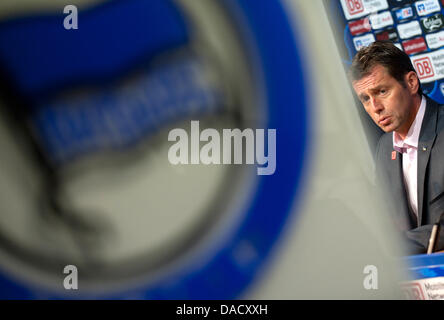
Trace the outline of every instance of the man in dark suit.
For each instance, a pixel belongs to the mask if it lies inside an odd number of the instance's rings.
[[[426,253],[433,224],[439,222],[444,209],[444,108],[429,98],[423,95],[418,77],[407,54],[388,42],[376,42],[360,50],[354,58],[350,71],[353,88],[368,114],[385,133],[381,136],[376,151],[375,161],[379,180],[385,188],[384,192],[393,211],[395,220],[407,241],[409,253]],[[436,250],[444,250],[444,230],[440,236]]]

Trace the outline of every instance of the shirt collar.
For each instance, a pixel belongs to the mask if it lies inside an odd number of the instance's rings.
[[[393,132],[393,147],[396,151],[401,152],[403,148],[410,147],[418,148],[419,136],[425,112],[426,104],[426,100],[424,96],[422,96],[420,107],[415,118],[404,140],[401,139],[398,133]]]

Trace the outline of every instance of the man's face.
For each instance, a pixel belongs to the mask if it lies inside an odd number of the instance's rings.
[[[386,68],[380,65],[376,65],[372,69],[370,74],[359,80],[353,81],[352,85],[356,93],[363,105],[366,111],[377,125],[385,132],[390,132],[395,131],[405,136],[407,133],[415,117],[417,108],[419,108],[417,90],[418,92],[418,79],[415,72],[410,72],[405,75],[405,87],[394,78],[390,76]]]

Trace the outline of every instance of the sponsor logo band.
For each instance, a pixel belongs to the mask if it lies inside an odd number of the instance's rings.
[[[444,77],[444,49],[436,51],[415,56],[411,58],[414,67],[417,72],[421,82],[431,82],[440,79]]]

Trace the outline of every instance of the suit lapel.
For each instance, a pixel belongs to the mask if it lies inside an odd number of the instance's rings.
[[[417,172],[418,218],[418,226],[421,226],[423,209],[424,207],[424,196],[425,176],[429,160],[432,147],[436,136],[437,114],[438,109],[436,103],[427,97],[426,109],[422,123],[418,146],[417,163],[418,165]]]

